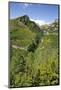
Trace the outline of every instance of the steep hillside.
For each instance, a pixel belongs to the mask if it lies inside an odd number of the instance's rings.
[[[12,44],[15,44],[21,46],[26,46],[26,47],[33,42],[38,33],[40,33],[41,36],[39,37],[42,37],[43,33],[40,29],[34,22],[30,21],[29,17],[25,15],[24,16],[11,20],[10,21],[9,25],[10,23],[10,36],[11,40],[10,38]]]

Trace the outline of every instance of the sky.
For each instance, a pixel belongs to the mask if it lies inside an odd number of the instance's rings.
[[[9,3],[9,7],[10,11],[9,9],[10,15],[10,19],[11,19],[25,15],[28,15],[32,21],[34,21],[39,24],[41,25],[46,24],[50,24],[48,23],[55,21],[53,20],[58,19],[58,5],[51,5],[43,4],[39,4],[25,3],[19,3],[15,2],[17,3],[13,2],[11,2]]]

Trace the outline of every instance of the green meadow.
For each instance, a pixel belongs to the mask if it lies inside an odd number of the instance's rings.
[[[58,20],[56,20],[49,25],[45,24],[47,25],[38,26],[35,22],[31,21],[29,17],[26,15],[19,17],[15,19],[11,19],[9,22],[9,27],[10,31],[9,29],[10,37],[10,53],[9,70],[9,75],[10,83],[10,87],[24,87],[33,86],[31,87],[36,86],[41,86],[58,85],[59,83],[59,37]]]

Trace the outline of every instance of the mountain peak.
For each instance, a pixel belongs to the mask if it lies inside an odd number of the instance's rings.
[[[29,16],[28,15],[24,15],[20,17],[20,19],[24,19],[29,20]]]
[[[25,24],[27,24],[29,20],[30,20],[28,15],[24,15],[18,18],[18,19]]]
[[[26,15],[21,16],[29,19],[29,17],[30,16]]]

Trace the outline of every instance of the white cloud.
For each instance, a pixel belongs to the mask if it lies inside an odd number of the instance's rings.
[[[36,20],[32,19],[30,20],[33,21],[39,25],[40,25],[40,26],[45,24],[49,24],[50,23],[43,20],[39,20],[35,19]]]
[[[24,3],[24,7],[22,8],[26,8],[31,5],[33,4],[28,3],[30,4],[26,3]]]
[[[25,7],[27,8],[29,4],[25,3],[24,6]]]

